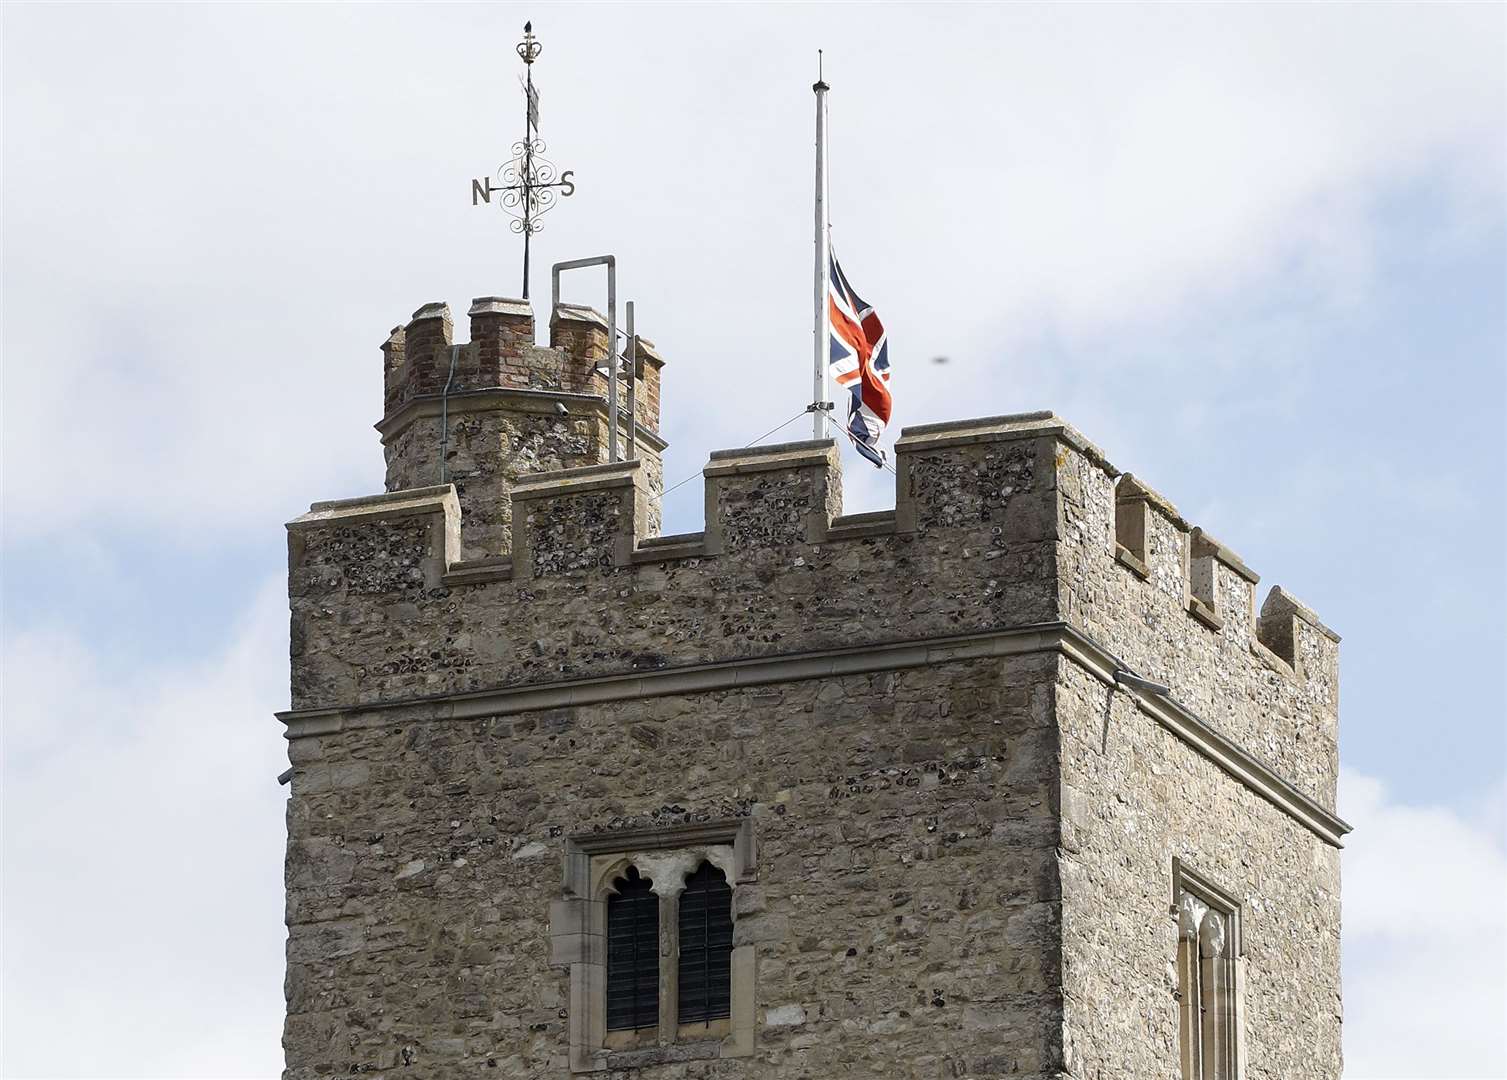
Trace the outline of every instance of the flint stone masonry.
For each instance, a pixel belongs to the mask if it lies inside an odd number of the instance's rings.
[[[1241,905],[1245,1076],[1338,1080],[1339,1056],[1337,754],[1337,636],[1281,588],[1256,607],[1256,573],[1054,415],[1037,413],[907,429],[897,444],[895,510],[844,517],[837,447],[825,441],[715,452],[706,468],[703,531],[657,538],[655,458],[608,465],[576,422],[509,402],[488,414],[487,448],[540,428],[470,481],[319,505],[289,525],[293,709],[285,714],[293,773],[289,818],[287,1080],[337,1074],[544,1077],[598,1070],[613,1077],[1176,1077],[1175,920],[1169,906],[1174,857],[1224,889]],[[734,882],[735,941],[756,1001],[749,1030],[618,1051],[579,1042],[594,980],[578,971],[590,942],[561,930],[573,836],[674,835],[695,823],[742,822],[759,858]],[[606,348],[592,321],[563,312],[552,329],[568,359]],[[430,377],[389,343],[389,399]],[[432,312],[399,341],[449,346],[446,316]],[[389,461],[420,462],[428,449],[393,449],[406,435],[388,412]],[[1117,668],[1170,686],[1168,700],[1115,682]]]

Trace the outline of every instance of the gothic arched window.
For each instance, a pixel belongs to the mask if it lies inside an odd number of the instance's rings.
[[[615,891],[607,900],[607,972],[606,1017],[608,1031],[657,1027],[659,1014],[659,898],[652,890],[652,880],[640,876],[636,867],[629,867],[625,874],[614,882]]]
[[[678,931],[679,949],[678,980],[678,1020],[679,1024],[706,1023],[730,1016],[731,961],[733,928],[731,903],[732,891],[723,872],[708,861],[687,878],[679,903]]]
[[[1197,876],[1174,860],[1174,909],[1178,929],[1176,958],[1180,1065],[1183,1080],[1234,1080],[1243,1075],[1239,1007],[1241,996],[1240,906],[1232,897]]]

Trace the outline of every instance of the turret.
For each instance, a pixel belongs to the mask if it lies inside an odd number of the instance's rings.
[[[453,483],[462,512],[461,553],[466,561],[504,556],[510,548],[512,486],[525,475],[608,462],[607,321],[591,308],[560,304],[551,314],[549,347],[534,344],[535,318],[528,301],[482,296],[469,307],[470,342],[456,343],[449,304],[437,302],[421,306],[406,325],[395,328],[384,344],[384,419],[377,425],[384,447],[388,492]],[[624,431],[622,454],[640,458],[651,496],[650,521],[657,528],[662,475],[658,407],[662,359],[649,341],[639,338],[636,404],[637,428],[631,449]]]

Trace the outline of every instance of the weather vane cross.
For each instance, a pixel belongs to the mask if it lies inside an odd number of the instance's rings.
[[[498,206],[512,218],[510,231],[522,234],[524,244],[522,298],[529,299],[529,271],[530,237],[541,229],[539,218],[554,206],[558,197],[568,197],[574,193],[573,170],[561,171],[543,155],[547,145],[538,137],[539,95],[532,81],[532,65],[543,49],[532,32],[530,22],[526,21],[524,39],[515,48],[525,65],[526,77],[523,81],[526,103],[525,138],[512,146],[513,157],[497,170],[495,187],[491,177],[472,180],[472,206],[484,202],[490,204],[493,194],[499,195]]]

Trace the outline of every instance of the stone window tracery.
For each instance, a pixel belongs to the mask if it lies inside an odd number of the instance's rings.
[[[1177,920],[1176,972],[1179,1025],[1179,1055],[1182,1080],[1242,1080],[1244,1074],[1242,1041],[1240,1031],[1243,970],[1239,905],[1231,897],[1174,860],[1173,885],[1173,911]]]
[[[551,964],[569,969],[570,1068],[574,1072],[635,1068],[664,1062],[740,1056],[752,1053],[755,1010],[755,958],[752,944],[736,945],[734,908],[738,890],[757,881],[751,821],[745,819],[642,830],[622,830],[568,837],[565,850],[565,897],[550,906]]]

